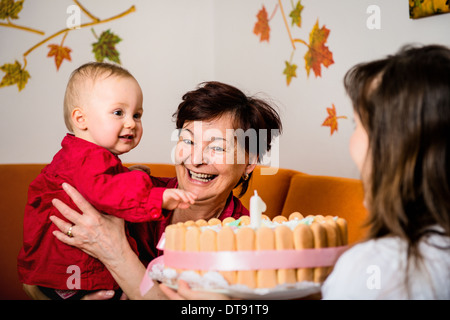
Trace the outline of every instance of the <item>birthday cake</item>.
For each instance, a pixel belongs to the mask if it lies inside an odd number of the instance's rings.
[[[174,270],[179,273],[187,270],[202,275],[210,271],[215,271],[221,274],[229,285],[240,284],[252,289],[257,288],[272,288],[278,285],[289,284],[307,281],[321,284],[330,272],[335,261],[347,243],[347,223],[343,218],[317,215],[304,217],[296,211],[287,218],[283,216],[277,216],[271,220],[266,215],[261,215],[261,220],[257,228],[252,227],[250,216],[243,216],[239,219],[228,218],[223,221],[217,219],[192,221],[170,225],[165,229],[164,260],[164,270]]]
[[[145,294],[154,285],[153,281],[162,282],[173,288],[177,288],[178,280],[185,280],[192,289],[224,293],[232,297],[247,299],[290,299],[303,297],[320,292],[320,286],[331,271],[337,259],[347,249],[347,221],[339,217],[316,215],[304,216],[298,212],[292,213],[289,217],[277,216],[272,219],[261,213],[266,210],[266,206],[255,190],[255,195],[250,198],[250,216],[243,216],[239,219],[227,218],[222,221],[216,219],[181,222],[167,226],[165,232],[158,245],[158,249],[164,250],[164,254],[153,260],[149,265],[140,286],[141,294]]]

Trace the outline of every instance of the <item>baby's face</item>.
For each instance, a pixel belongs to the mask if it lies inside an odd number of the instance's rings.
[[[86,104],[84,108],[86,119],[87,130],[85,139],[103,147],[118,155],[125,153],[136,147],[139,143],[143,133],[143,129],[141,119],[143,112],[143,97],[141,89],[135,78],[111,76],[106,78],[97,80],[91,88],[90,93],[86,98]]]

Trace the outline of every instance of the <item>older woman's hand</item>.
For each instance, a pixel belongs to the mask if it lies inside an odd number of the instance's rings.
[[[55,216],[50,217],[51,221],[60,229],[52,233],[61,241],[69,245],[74,246],[82,250],[88,254],[98,259],[107,266],[122,258],[122,243],[128,245],[126,238],[124,224],[124,220],[111,215],[100,214],[78,191],[68,184],[64,183],[63,188],[72,199],[77,206],[84,214],[81,214],[67,206],[66,204],[57,199],[53,199],[53,204],[63,216],[74,224],[67,222]]]

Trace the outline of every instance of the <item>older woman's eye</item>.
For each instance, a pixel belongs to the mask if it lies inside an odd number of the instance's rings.
[[[212,151],[219,152],[225,152],[225,149],[221,147],[217,146],[210,146],[210,148]]]
[[[216,147],[218,146],[211,148],[215,151],[223,152],[226,150],[224,148],[220,147]]]
[[[191,140],[189,139],[182,139],[182,140],[185,144],[192,145],[195,143]]]

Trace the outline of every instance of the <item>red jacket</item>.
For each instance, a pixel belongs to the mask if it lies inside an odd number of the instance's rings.
[[[18,257],[18,266],[19,278],[23,283],[43,286],[56,289],[68,289],[67,281],[72,281],[74,274],[72,266],[79,266],[81,290],[118,289],[117,285],[107,269],[101,262],[78,249],[67,245],[56,239],[52,232],[58,228],[48,219],[52,215],[65,219],[51,203],[54,198],[59,199],[74,209],[79,211],[61,187],[62,182],[66,182],[73,186],[98,210],[124,219],[130,222],[139,222],[162,219],[162,194],[166,187],[162,180],[152,178],[140,171],[130,171],[123,166],[119,158],[106,149],[68,134],[62,141],[62,149],[56,154],[51,162],[30,185],[24,218],[23,246]],[[129,236],[130,245],[136,250],[136,242]]]

